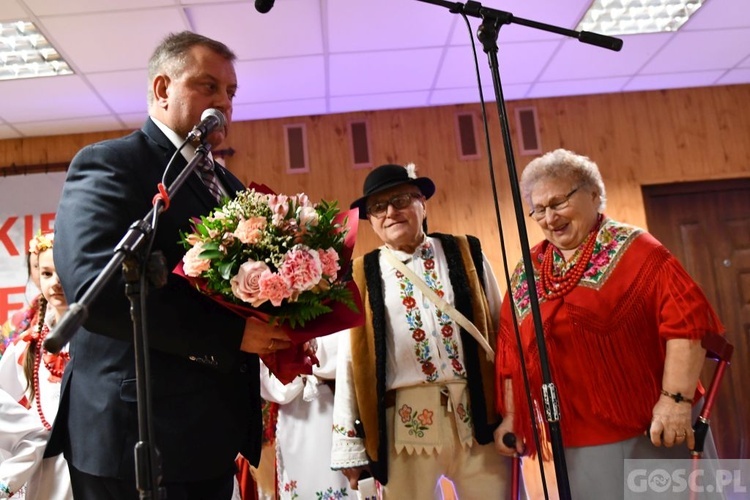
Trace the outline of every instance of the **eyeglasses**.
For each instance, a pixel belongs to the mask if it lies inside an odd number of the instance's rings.
[[[544,206],[536,206],[529,212],[529,216],[535,220],[540,221],[545,218],[547,209],[556,212],[565,208],[569,205],[570,199],[580,188],[582,186],[578,186],[565,195],[552,199],[548,205]]]
[[[417,193],[403,193],[394,196],[386,200],[371,204],[367,208],[367,213],[371,216],[378,218],[383,218],[389,205],[392,205],[395,209],[400,210],[407,208],[411,204],[413,199],[421,199],[423,194]]]

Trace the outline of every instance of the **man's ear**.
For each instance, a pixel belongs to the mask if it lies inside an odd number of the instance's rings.
[[[158,106],[158,107],[166,109],[169,92],[169,86],[171,82],[170,78],[164,74],[159,74],[154,79],[152,83],[152,89],[154,97],[154,101]]]

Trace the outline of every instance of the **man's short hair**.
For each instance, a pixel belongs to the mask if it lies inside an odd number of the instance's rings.
[[[191,49],[195,46],[204,46],[232,63],[236,60],[236,54],[223,43],[187,30],[179,33],[171,33],[164,38],[154,51],[149,61],[148,68],[148,104],[152,103],[154,97],[151,84],[157,75],[165,72],[172,76],[177,76],[185,66]]]

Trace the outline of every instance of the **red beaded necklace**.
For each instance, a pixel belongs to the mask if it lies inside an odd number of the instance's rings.
[[[70,354],[66,352],[55,354],[47,352],[43,353],[43,342],[49,332],[49,327],[45,324],[41,332],[36,341],[36,347],[35,364],[33,374],[33,379],[35,396],[34,397],[38,414],[43,425],[47,430],[51,430],[52,426],[46,419],[43,412],[41,403],[39,377],[39,370],[43,358],[45,366],[51,374],[49,378],[50,382],[59,382],[63,374],[66,365],[70,358]]]
[[[548,244],[544,254],[544,258],[541,266],[540,277],[544,297],[551,300],[565,296],[577,286],[585,271],[593,254],[596,241],[596,236],[599,230],[603,218],[600,214],[597,223],[589,234],[581,249],[573,266],[561,272],[558,276],[554,270],[554,245]]]

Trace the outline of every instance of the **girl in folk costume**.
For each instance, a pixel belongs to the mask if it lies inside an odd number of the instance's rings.
[[[5,323],[0,328],[0,359],[9,344],[18,336],[38,323],[39,315],[39,305],[42,298],[41,292],[32,299],[27,307],[11,315]],[[32,238],[29,242],[26,259],[28,279],[34,284],[38,291],[40,287],[39,276],[39,263],[38,258],[39,254],[38,243],[40,241],[41,231],[38,235]]]
[[[313,367],[312,375],[301,375],[285,386],[261,363],[261,394],[264,400],[279,404],[275,430],[276,446],[276,472],[278,480],[278,496],[279,500],[306,499],[331,500],[357,496],[349,487],[349,482],[342,473],[330,469],[332,438],[331,431],[333,418],[334,384],[339,339],[337,333],[316,339],[317,349],[315,353],[319,363]]]
[[[48,312],[41,315],[35,328],[29,328],[10,345],[0,363],[0,388],[35,417],[38,429],[44,430],[44,439],[29,439],[29,430],[24,423],[29,419],[14,419],[0,431],[4,443],[15,438],[19,441],[26,440],[26,452],[16,454],[0,463],[0,498],[6,498],[20,490],[26,483],[26,499],[65,500],[72,499],[67,463],[61,455],[44,459],[41,458],[46,442],[57,412],[60,394],[60,382],[69,354],[64,350],[58,354],[52,354],[44,350],[43,343],[49,332],[67,309],[67,303],[57,276],[52,256],[53,238],[52,232],[36,236],[36,247],[39,260],[40,287],[42,292],[39,310]],[[12,498],[23,498],[15,494]]]

